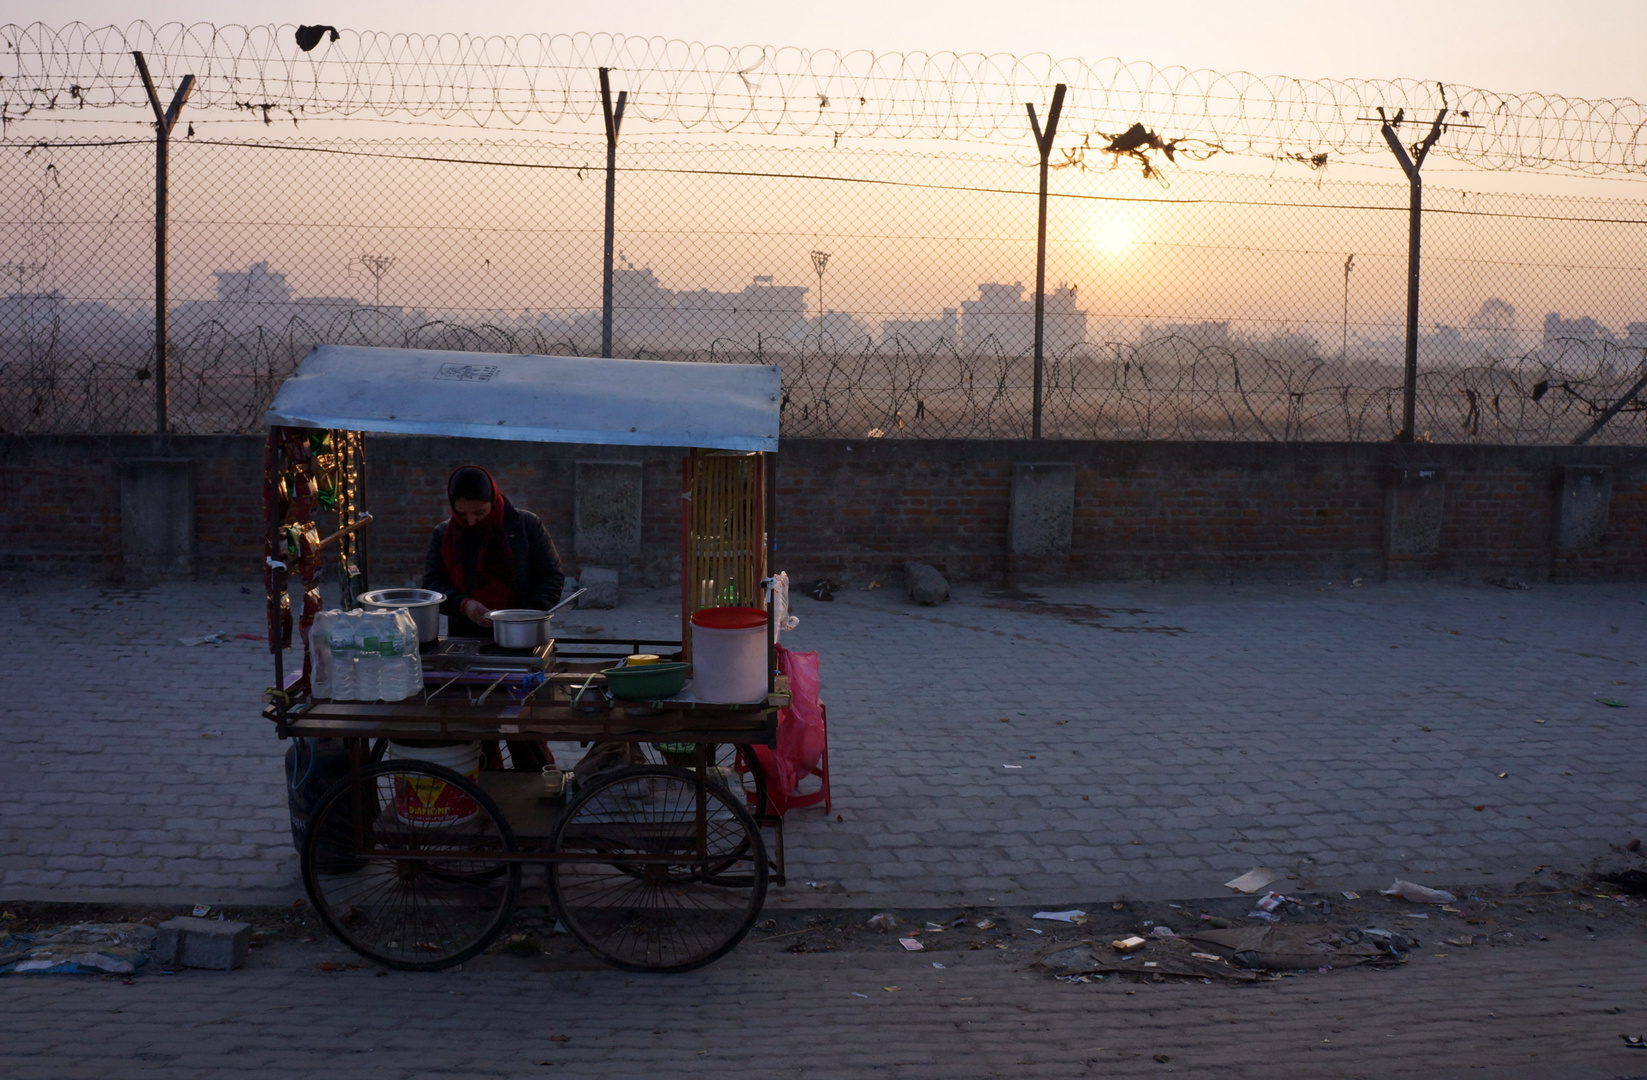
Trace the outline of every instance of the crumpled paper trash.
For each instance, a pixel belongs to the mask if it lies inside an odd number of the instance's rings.
[[[1417,903],[1440,904],[1455,902],[1456,896],[1446,891],[1431,888],[1397,878],[1389,889],[1381,890],[1381,895],[1399,898]]]

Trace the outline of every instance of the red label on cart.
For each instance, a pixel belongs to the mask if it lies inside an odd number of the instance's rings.
[[[471,819],[479,813],[479,806],[468,794],[444,781],[432,777],[397,775],[394,782],[395,815],[404,824],[430,826],[455,824]],[[478,770],[467,774],[467,778],[472,780],[478,777]]]

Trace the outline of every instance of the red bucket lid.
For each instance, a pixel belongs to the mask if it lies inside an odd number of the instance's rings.
[[[746,607],[717,607],[698,610],[691,617],[691,625],[719,630],[742,630],[765,626],[768,618],[766,610]]]

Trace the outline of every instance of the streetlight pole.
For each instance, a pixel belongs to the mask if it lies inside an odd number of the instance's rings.
[[[360,259],[363,266],[374,277],[374,344],[381,345],[381,280],[396,261],[394,257],[369,255],[363,254]]]
[[[819,351],[822,352],[825,329],[825,314],[823,285],[824,281],[824,273],[830,258],[830,254],[819,250],[815,250],[810,253],[813,266],[817,275],[819,283]]]

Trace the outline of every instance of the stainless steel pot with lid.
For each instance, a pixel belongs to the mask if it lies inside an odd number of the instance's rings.
[[[439,636],[440,606],[447,597],[438,591],[414,588],[390,588],[366,592],[359,597],[359,602],[364,609],[371,611],[383,611],[406,610],[412,617],[417,626],[419,644],[436,641]]]

